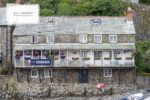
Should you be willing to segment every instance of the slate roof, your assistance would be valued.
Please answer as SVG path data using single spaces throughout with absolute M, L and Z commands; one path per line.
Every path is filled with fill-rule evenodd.
M 6 9 L 4 7 L 0 7 L 0 25 L 7 25 L 6 16 Z
M 94 44 L 90 43 L 88 44 L 72 43 L 55 43 L 55 45 L 53 44 L 15 44 L 14 50 L 28 50 L 32 49 L 31 50 L 35 49 L 36 50 L 40 50 L 41 48 L 45 50 L 54 49 L 52 50 L 59 49 L 61 50 L 66 49 L 70 50 L 75 49 L 79 50 L 82 49 L 86 50 L 84 49 L 89 49 L 89 48 L 94 50 L 98 49 L 96 50 L 105 49 L 126 49 L 131 50 L 135 49 L 135 44 L 133 43 L 127 43 L 129 44 L 124 43 L 110 44 L 106 43 L 100 44 Z
M 126 17 L 110 17 L 92 16 L 65 16 L 67 17 L 61 16 L 53 16 L 51 17 L 40 17 L 40 23 L 35 25 L 16 25 L 16 27 L 14 31 L 14 35 L 29 35 L 34 34 L 39 35 L 56 34 L 135 34 L 135 30 L 134 26 L 133 21 L 130 21 L 130 22 L 126 20 Z

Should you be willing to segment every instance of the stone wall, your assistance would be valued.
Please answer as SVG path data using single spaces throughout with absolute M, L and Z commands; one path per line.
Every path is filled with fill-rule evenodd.
M 150 18 L 149 20 L 150 16 L 150 6 L 145 5 L 141 4 L 135 4 L 135 12 L 134 21 L 135 29 L 137 34 L 136 35 L 136 40 L 150 40 Z
M 33 83 L 32 84 L 26 83 L 18 83 L 17 86 L 18 91 L 19 89 L 19 93 L 24 95 L 24 97 L 29 98 L 29 97 L 38 98 L 44 98 L 42 99 L 47 98 L 59 97 L 76 96 L 99 96 L 99 92 L 96 87 L 96 85 L 90 84 L 84 84 L 68 83 L 60 83 L 62 84 L 56 83 L 50 83 L 46 85 L 43 86 L 43 84 L 39 84 Z M 108 95 L 112 93 L 113 94 L 119 94 L 130 91 L 132 90 L 132 91 L 136 89 L 135 86 L 131 85 L 130 86 L 120 85 L 108 85 L 106 86 L 105 87 L 106 95 Z
M 18 92 L 17 92 L 15 79 L 13 77 L 5 75 L 0 75 L 0 100 L 17 100 L 16 97 Z
M 66 35 L 62 34 L 57 34 L 55 35 L 54 36 L 54 43 L 79 43 L 79 35 L 70 35 L 64 34 Z M 118 43 L 134 43 L 135 41 L 135 35 L 124 34 L 120 34 L 116 36 L 118 37 L 117 41 L 118 39 Z M 21 36 L 13 36 L 14 44 L 18 44 L 16 43 L 21 44 L 21 43 L 24 44 L 30 44 L 31 42 L 32 37 L 31 39 L 32 34 L 31 36 L 25 35 Z M 46 40 L 47 36 L 41 35 L 39 35 L 38 38 L 38 43 L 46 43 Z M 94 43 L 94 35 L 92 34 L 87 34 L 88 43 Z M 109 35 L 107 34 L 103 35 L 102 36 L 102 42 L 105 43 L 109 43 Z
M 16 77 L 18 82 L 21 83 L 25 82 L 32 83 L 45 83 L 43 84 L 50 83 L 80 83 L 79 76 L 79 70 L 81 69 L 75 69 L 77 68 L 71 69 L 62 68 L 56 69 L 58 68 L 52 68 L 52 77 L 48 78 L 44 77 L 44 69 L 47 69 L 45 68 L 41 69 L 37 68 L 38 70 L 39 75 L 38 78 L 31 78 L 31 69 L 27 69 L 25 68 L 23 69 L 16 69 Z M 89 68 L 88 71 L 88 83 L 91 84 L 96 84 L 100 82 L 103 82 L 108 85 L 114 84 L 124 84 L 128 85 L 129 84 L 133 84 L 134 78 L 134 68 L 120 68 L 122 69 L 117 68 L 113 68 L 112 71 L 112 77 L 104 77 L 104 73 L 103 68 Z M 51 69 L 50 67 L 49 69 Z
M 12 61 L 12 50 L 13 52 L 12 47 L 12 32 L 14 28 L 13 26 L 0 26 L 0 43 L 2 50 L 1 48 L 2 53 L 1 51 L 2 55 L 2 64 L 1 62 L 0 66 L 6 67 L 9 67 L 13 65 L 11 65 Z

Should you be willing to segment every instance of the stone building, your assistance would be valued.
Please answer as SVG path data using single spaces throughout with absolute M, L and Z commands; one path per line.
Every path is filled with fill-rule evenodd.
M 32 82 L 42 82 L 71 83 L 89 83 L 96 84 L 99 82 L 103 82 L 107 84 L 132 84 L 134 80 L 134 71 L 135 67 L 134 62 L 135 40 L 135 31 L 133 22 L 132 17 L 133 17 L 133 13 L 130 8 L 127 12 L 127 16 L 121 17 L 111 17 L 89 16 L 84 17 L 82 16 L 74 17 L 76 16 L 56 17 L 40 17 L 40 23 L 36 25 L 16 25 L 13 35 L 13 58 L 15 69 L 16 75 L 19 82 L 25 82 L 23 81 Z
M 0 66 L 5 67 L 10 67 L 11 64 L 12 66 L 12 55 L 11 57 L 12 53 L 12 40 L 11 36 L 12 38 L 12 34 L 14 27 L 15 26 L 10 26 L 7 24 L 6 17 L 6 6 L 5 8 L 6 4 L 6 0 L 0 0 Z

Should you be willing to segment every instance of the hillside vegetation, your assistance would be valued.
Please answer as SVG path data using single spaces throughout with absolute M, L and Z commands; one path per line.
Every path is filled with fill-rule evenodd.
M 72 16 L 70 15 L 79 16 L 85 16 L 89 15 L 100 16 L 120 16 L 124 15 L 124 13 L 126 9 L 129 4 L 125 3 L 120 0 L 25 0 L 25 3 L 32 3 L 30 4 L 38 3 L 40 6 L 40 15 L 43 16 L 49 16 L 51 15 L 56 16 L 54 15 L 60 16 L 58 15 L 65 16 Z M 10 0 L 7 2 L 15 2 L 15 0 Z

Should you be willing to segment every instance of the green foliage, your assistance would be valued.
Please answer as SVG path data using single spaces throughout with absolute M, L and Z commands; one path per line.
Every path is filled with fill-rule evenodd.
M 150 50 L 150 41 L 139 41 L 138 43 L 137 41 L 136 48 L 137 50 L 135 54 L 135 60 L 137 68 L 137 72 L 139 73 L 144 72 L 146 73 L 150 73 L 150 64 L 146 64 L 146 63 L 147 60 L 150 56 L 148 56 L 146 52 L 148 51 L 149 48 Z
M 1 68 L 0 69 L 0 75 L 7 75 L 11 73 L 11 68 L 9 67 L 3 67 Z
M 145 4 L 150 5 L 150 0 L 139 0 L 139 2 Z
M 15 0 L 7 0 L 8 3 L 15 3 L 17 1 Z
M 41 5 L 40 6 L 40 15 L 44 16 L 48 16 L 55 15 L 57 8 L 57 4 L 59 0 L 26 0 L 26 3 L 37 4 Z
M 99 16 L 120 16 L 124 15 L 124 13 L 128 6 L 132 6 L 130 4 L 122 2 L 121 0 L 26 0 L 26 3 L 38 3 L 40 6 L 40 15 L 45 16 L 57 15 L 68 16 L 85 16 L 90 15 Z

